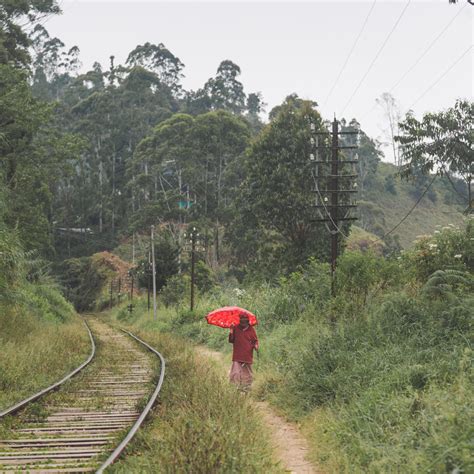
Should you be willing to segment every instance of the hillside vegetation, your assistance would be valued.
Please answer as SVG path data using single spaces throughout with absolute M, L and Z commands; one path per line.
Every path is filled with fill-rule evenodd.
M 360 218 L 357 225 L 379 236 L 383 235 L 399 223 L 416 203 L 418 199 L 429 184 L 429 180 L 423 179 L 412 181 L 403 180 L 398 175 L 398 169 L 393 165 L 387 163 L 379 162 L 373 179 L 369 182 L 359 198 L 360 209 L 359 214 Z M 431 234 L 442 227 L 452 224 L 456 226 L 461 224 L 463 219 L 463 209 L 462 202 L 457 192 L 461 192 L 460 188 L 455 190 L 447 178 L 438 178 L 407 219 L 392 233 L 392 237 L 399 241 L 402 248 L 407 248 L 412 246 L 419 236 Z
M 274 460 L 268 434 L 250 400 L 230 386 L 222 379 L 218 370 L 209 362 L 197 357 L 187 340 L 174 334 L 164 334 L 158 331 L 159 326 L 144 318 L 136 321 L 120 321 L 120 327 L 126 327 L 164 354 L 166 359 L 166 377 L 159 398 L 160 402 L 154 409 L 154 416 L 139 432 L 127 450 L 127 456 L 113 465 L 110 471 L 120 473 L 142 472 L 150 473 L 161 472 L 165 473 L 188 472 L 198 473 L 227 472 L 283 473 L 283 469 Z
M 85 360 L 90 351 L 90 342 L 86 329 L 75 313 L 72 305 L 65 300 L 57 284 L 44 270 L 44 262 L 32 259 L 31 255 L 25 254 L 18 242 L 17 235 L 0 227 L 0 410 L 8 407 L 58 380 Z
M 469 472 L 473 467 L 469 444 L 472 434 L 474 374 L 473 370 L 474 302 L 473 297 L 474 236 L 472 219 L 459 229 L 451 226 L 421 240 L 398 258 L 389 259 L 369 253 L 347 252 L 340 258 L 337 282 L 337 298 L 331 299 L 328 266 L 313 261 L 272 286 L 252 283 L 239 287 L 219 285 L 201 295 L 196 312 L 188 312 L 188 286 L 183 294 L 180 286 L 164 288 L 160 298 L 158 320 L 155 324 L 142 299 L 132 316 L 124 306 L 116 316 L 121 323 L 132 324 L 180 335 L 225 351 L 229 350 L 226 331 L 206 324 L 204 317 L 207 312 L 219 306 L 234 304 L 251 309 L 259 318 L 258 333 L 261 340 L 261 353 L 257 368 L 256 396 L 270 401 L 289 417 L 300 421 L 312 444 L 312 458 L 330 472 L 441 472 L 452 471 Z M 165 306 L 170 291 L 178 292 L 177 304 Z

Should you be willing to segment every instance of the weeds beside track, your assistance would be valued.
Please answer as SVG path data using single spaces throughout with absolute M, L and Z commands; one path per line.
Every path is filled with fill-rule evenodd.
M 106 457 L 124 437 L 129 440 L 136 430 L 130 435 L 126 434 L 132 424 L 146 415 L 143 407 L 152 390 L 154 367 L 152 360 L 141 348 L 126 335 L 95 319 L 91 319 L 91 328 L 97 340 L 97 355 L 90 367 L 56 393 L 46 396 L 40 403 L 31 403 L 15 417 L 7 417 L 0 427 L 1 438 L 0 445 L 0 472 L 11 472 L 26 471 L 31 472 L 91 472 L 100 470 Z M 115 457 L 107 459 L 109 465 L 120 453 L 122 449 L 114 451 Z M 154 400 L 150 399 L 145 411 L 150 409 Z M 159 386 L 153 394 L 156 399 Z M 162 374 L 165 367 L 162 362 Z

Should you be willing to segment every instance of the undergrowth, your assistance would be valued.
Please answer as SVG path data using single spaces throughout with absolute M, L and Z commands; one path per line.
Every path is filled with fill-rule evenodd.
M 63 297 L 58 286 L 45 270 L 43 262 L 33 258 L 22 250 L 14 233 L 2 229 L 0 224 L 0 410 L 4 409 L 55 382 L 83 362 L 90 351 L 90 344 L 87 332 L 71 306 Z
M 157 333 L 158 324 L 151 322 L 146 311 L 138 311 L 133 321 L 129 320 L 127 326 L 163 354 L 166 359 L 166 375 L 159 398 L 159 403 L 154 409 L 154 414 L 144 429 L 140 430 L 127 452 L 127 456 L 112 466 L 112 472 L 175 473 L 198 473 L 261 472 L 270 473 L 284 472 L 272 460 L 272 453 L 266 436 L 250 400 L 237 391 L 224 380 L 210 364 L 196 358 L 185 340 L 173 335 Z M 121 326 L 125 323 L 122 317 Z
M 473 341 L 474 301 L 473 296 L 474 235 L 471 221 L 465 230 L 449 227 L 419 241 L 413 249 L 396 258 L 387 259 L 367 253 L 346 252 L 339 260 L 336 298 L 331 298 L 327 266 L 313 261 L 276 285 L 248 284 L 240 288 L 221 286 L 201 295 L 196 310 L 191 313 L 184 304 L 167 307 L 160 305 L 157 323 L 152 323 L 143 302 L 139 302 L 136 313 L 130 315 L 124 308 L 117 313 L 120 320 L 179 335 L 220 350 L 230 350 L 223 330 L 207 325 L 204 318 L 207 312 L 220 306 L 236 304 L 253 311 L 259 319 L 257 330 L 261 343 L 260 372 L 253 392 L 256 396 L 269 400 L 290 418 L 300 421 L 310 441 L 313 461 L 332 472 L 468 472 L 474 469 L 470 443 L 473 437 L 474 401 Z

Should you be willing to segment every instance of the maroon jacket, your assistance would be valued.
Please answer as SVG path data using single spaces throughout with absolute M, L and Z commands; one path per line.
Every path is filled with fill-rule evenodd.
M 233 354 L 232 361 L 241 362 L 251 364 L 253 363 L 253 350 L 258 348 L 258 339 L 255 330 L 252 326 L 248 326 L 244 331 L 240 326 L 235 326 L 231 331 L 229 335 L 229 342 L 233 344 Z

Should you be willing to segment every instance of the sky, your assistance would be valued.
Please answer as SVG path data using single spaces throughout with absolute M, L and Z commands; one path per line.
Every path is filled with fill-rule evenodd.
M 261 91 L 268 112 L 292 93 L 316 101 L 324 119 L 357 117 L 367 135 L 382 141 L 386 121 L 380 106 L 375 106 L 375 99 L 385 92 L 390 92 L 397 100 L 403 115 L 411 108 L 419 119 L 427 111 L 437 111 L 453 106 L 457 98 L 473 99 L 473 7 L 463 0 L 456 4 L 449 4 L 448 0 L 280 1 L 165 1 L 60 0 L 63 15 L 48 18 L 44 25 L 52 36 L 58 37 L 69 47 L 78 45 L 84 72 L 97 60 L 107 69 L 110 55 L 115 55 L 115 64 L 124 63 L 129 52 L 144 42 L 162 43 L 185 64 L 183 87 L 195 90 L 203 86 L 207 79 L 214 76 L 220 62 L 227 58 L 239 65 L 242 71 L 240 78 L 247 93 Z M 390 147 L 384 147 L 388 162 L 391 158 Z

